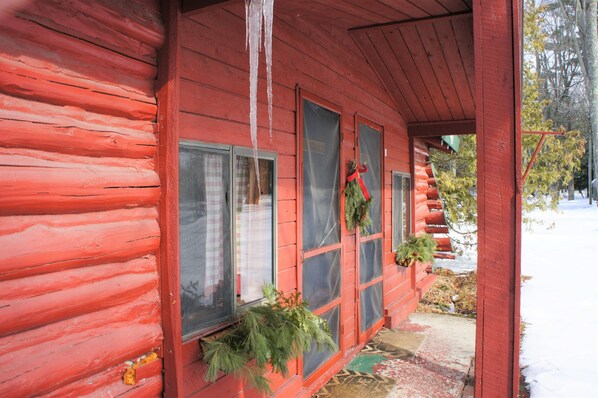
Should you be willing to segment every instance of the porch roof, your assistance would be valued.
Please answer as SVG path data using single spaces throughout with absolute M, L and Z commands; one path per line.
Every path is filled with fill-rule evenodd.
M 323 26 L 334 26 L 348 32 L 359 47 L 393 100 L 397 109 L 408 124 L 410 136 L 442 137 L 450 134 L 475 133 L 473 16 L 471 0 L 345 0 L 341 2 L 334 0 L 276 0 L 275 12 L 280 15 L 304 19 Z M 222 0 L 185 0 L 183 4 L 184 10 L 192 12 L 197 9 L 223 2 Z

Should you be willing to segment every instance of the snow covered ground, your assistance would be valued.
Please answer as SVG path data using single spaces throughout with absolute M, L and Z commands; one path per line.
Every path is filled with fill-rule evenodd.
M 521 296 L 521 316 L 526 325 L 524 337 L 521 348 L 520 363 L 527 381 L 530 385 L 532 398 L 572 397 L 577 398 L 598 397 L 598 209 L 595 204 L 590 206 L 587 200 L 580 198 L 574 201 L 561 201 L 559 207 L 560 213 L 550 212 L 537 213 L 533 216 L 544 221 L 544 225 L 535 225 L 532 231 L 524 231 L 522 242 L 522 274 L 533 278 L 523 284 Z M 554 228 L 550 228 L 554 221 Z
M 542 222 L 529 229 L 524 227 L 522 243 L 522 274 L 531 277 L 521 288 L 521 318 L 526 323 L 525 334 L 521 347 L 520 364 L 527 381 L 530 385 L 532 398 L 598 398 L 598 207 L 588 205 L 587 199 L 578 198 L 574 201 L 560 201 L 559 212 L 548 211 L 534 213 L 533 218 Z M 435 267 L 447 267 L 459 273 L 476 269 L 476 252 L 468 252 L 454 260 L 436 260 Z

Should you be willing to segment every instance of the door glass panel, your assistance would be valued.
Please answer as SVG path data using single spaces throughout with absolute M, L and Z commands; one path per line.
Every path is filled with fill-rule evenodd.
M 379 282 L 361 291 L 360 296 L 361 317 L 360 321 L 361 325 L 361 331 L 364 332 L 373 326 L 375 322 L 381 319 L 382 315 L 382 282 Z
M 332 356 L 336 351 L 332 351 L 326 348 L 318 351 L 313 340 L 309 351 L 304 353 L 303 362 L 303 368 L 304 378 L 308 377 Z M 340 339 L 339 333 L 340 329 L 340 321 L 339 317 L 340 313 L 340 307 L 338 305 L 321 315 L 322 318 L 326 320 L 329 326 L 333 340 L 338 348 Z
M 183 336 L 223 320 L 232 314 L 232 288 L 230 271 L 231 267 L 230 238 L 229 183 L 229 155 L 225 153 L 210 151 L 181 143 L 179 157 L 179 210 L 181 315 Z
M 363 174 L 362 178 L 372 198 L 370 214 L 372 221 L 372 225 L 366 228 L 366 234 L 380 233 L 382 230 L 382 196 L 381 192 L 382 184 L 382 171 L 381 152 L 382 134 L 366 125 L 359 123 L 359 149 L 360 163 L 366 164 L 368 168 L 368 172 Z
M 340 297 L 341 281 L 340 250 L 336 249 L 304 260 L 303 269 L 303 297 L 309 304 L 309 308 L 312 310 L 319 308 L 336 298 Z
M 242 305 L 263 298 L 262 286 L 273 281 L 273 194 L 274 182 L 273 178 L 274 166 L 274 161 L 267 159 L 259 159 L 260 183 L 257 182 L 253 157 L 236 156 L 235 169 L 235 231 L 236 235 L 235 248 L 237 271 L 237 304 Z
M 382 238 L 360 243 L 360 283 L 363 284 L 368 282 L 377 277 L 382 275 Z
M 303 104 L 303 230 L 303 250 L 306 251 L 340 242 L 339 163 L 339 137 L 340 115 L 310 102 L 304 99 Z

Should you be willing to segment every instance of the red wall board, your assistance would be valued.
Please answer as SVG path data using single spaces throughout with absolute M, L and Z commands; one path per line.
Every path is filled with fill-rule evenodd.
M 39 70 L 38 68 L 25 66 L 21 63 L 13 61 L 0 60 L 0 91 L 6 94 L 19 97 L 28 98 L 38 101 L 56 104 L 74 105 L 90 111 L 143 120 L 151 120 L 155 111 L 155 97 L 139 94 L 114 85 L 95 82 L 86 82 L 81 78 L 77 78 L 54 71 Z
M 0 300 L 19 299 L 25 299 L 63 290 L 76 287 L 82 284 L 91 283 L 104 280 L 108 277 L 112 277 L 131 274 L 139 274 L 150 273 L 156 269 L 156 260 L 154 256 L 148 256 L 121 263 L 112 263 L 99 265 L 92 267 L 77 268 L 69 270 L 64 270 L 58 275 L 53 273 L 38 275 L 32 277 L 0 282 Z
M 292 245 L 282 246 L 278 248 L 278 256 L 279 260 L 278 265 L 278 269 L 279 271 L 283 270 L 287 268 L 296 267 L 296 254 L 297 248 L 295 244 Z
M 144 219 L 98 224 L 84 224 L 75 226 L 59 227 L 41 225 L 32 227 L 16 233 L 0 236 L 0 245 L 11 249 L 1 252 L 0 257 L 0 280 L 12 279 L 86 265 L 98 264 L 121 260 L 127 260 L 145 255 L 156 250 L 158 246 L 160 233 L 156 220 Z M 37 242 L 32 248 L 31 242 Z
M 49 151 L 56 153 L 99 157 L 104 156 L 118 158 L 143 158 L 152 156 L 157 151 L 157 144 L 155 136 L 149 132 L 137 132 L 121 129 L 117 131 L 103 131 L 99 129 L 85 128 L 63 124 L 53 123 L 41 124 L 27 121 L 0 119 L 0 147 L 26 148 Z
M 123 324 L 129 321 L 133 321 L 142 324 L 151 324 L 159 321 L 159 296 L 154 290 L 134 300 L 111 308 L 80 316 L 8 336 L 0 339 L 0 355 L 14 355 L 13 360 L 24 361 L 29 361 L 28 355 L 34 355 L 41 345 L 59 345 L 62 339 L 69 338 L 69 334 L 85 335 L 86 330 L 101 329 L 112 323 L 117 324 Z
M 0 365 L 5 371 L 3 376 L 12 382 L 0 384 L 0 393 L 4 396 L 26 396 L 46 393 L 83 377 L 92 375 L 104 370 L 108 363 L 121 363 L 129 359 L 133 359 L 155 348 L 155 342 L 161 338 L 161 327 L 156 324 L 142 324 L 135 326 L 129 325 L 128 321 L 120 325 L 113 323 L 105 327 L 87 331 L 84 335 L 68 335 L 53 341 L 52 349 L 42 351 L 18 352 L 5 354 Z M 15 355 L 28 355 L 23 359 L 17 359 Z
M 83 314 L 91 310 L 95 311 L 115 306 L 138 297 L 156 288 L 157 284 L 157 273 L 122 275 L 95 282 L 34 297 L 26 298 L 20 300 L 0 301 L 0 337 L 66 319 Z
M 123 394 L 131 388 L 122 382 L 122 377 L 127 366 L 123 364 L 105 371 L 76 381 L 59 388 L 47 394 L 46 397 L 51 398 L 60 398 L 68 396 L 74 396 L 81 397 L 93 394 L 101 394 L 117 396 Z M 161 371 L 162 365 L 160 360 L 151 363 L 152 367 L 152 374 L 148 375 L 145 380 L 139 379 L 135 389 L 135 393 L 139 393 L 146 388 L 153 390 L 158 389 L 160 395 L 162 391 L 162 378 Z M 159 395 L 150 393 L 144 396 L 150 397 Z M 139 389 L 143 387 L 143 390 Z
M 134 134 L 137 132 L 148 132 L 153 134 L 155 131 L 155 125 L 146 121 L 134 120 L 116 116 L 89 112 L 77 107 L 68 107 L 35 101 L 5 95 L 0 92 L 0 119 L 5 120 L 19 120 L 28 121 L 45 125 L 58 125 L 64 127 L 72 126 L 95 131 L 114 132 L 118 133 L 122 131 L 126 134 Z
M 79 39 L 75 36 L 55 31 L 38 23 L 15 16 L 11 18 L 5 18 L 0 30 L 9 36 L 17 35 L 19 39 L 40 45 L 44 45 L 47 51 L 54 51 L 58 56 L 79 59 L 84 63 L 88 62 L 108 68 L 104 73 L 118 71 L 137 78 L 150 79 L 155 78 L 157 70 L 155 62 L 144 62 L 125 56 L 119 56 L 113 51 L 100 46 L 93 42 L 87 42 Z M 113 21 L 123 17 L 115 14 Z M 56 65 L 61 66 L 60 60 Z
M 295 244 L 296 242 L 296 222 L 288 222 L 284 223 L 278 225 L 278 244 L 280 247 Z

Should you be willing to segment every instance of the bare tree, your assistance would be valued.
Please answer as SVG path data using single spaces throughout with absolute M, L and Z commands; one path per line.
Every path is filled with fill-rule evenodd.
M 545 95 L 553 102 L 546 108 L 546 116 L 554 121 L 558 125 L 562 125 L 569 129 L 575 128 L 587 133 L 588 144 L 593 142 L 595 154 L 598 150 L 598 71 L 597 0 L 547 0 L 542 3 L 546 6 L 545 19 L 545 30 L 548 41 L 545 52 L 537 55 L 538 66 L 543 79 Z M 594 170 L 598 172 L 598 157 L 594 156 Z M 588 145 L 588 153 L 592 147 Z
M 590 122 L 594 146 L 594 154 L 598 154 L 598 34 L 597 23 L 598 13 L 597 6 L 598 0 L 585 0 L 585 28 L 583 37 L 586 66 L 589 84 L 589 90 Z M 594 169 L 598 174 L 598 156 L 594 156 Z

